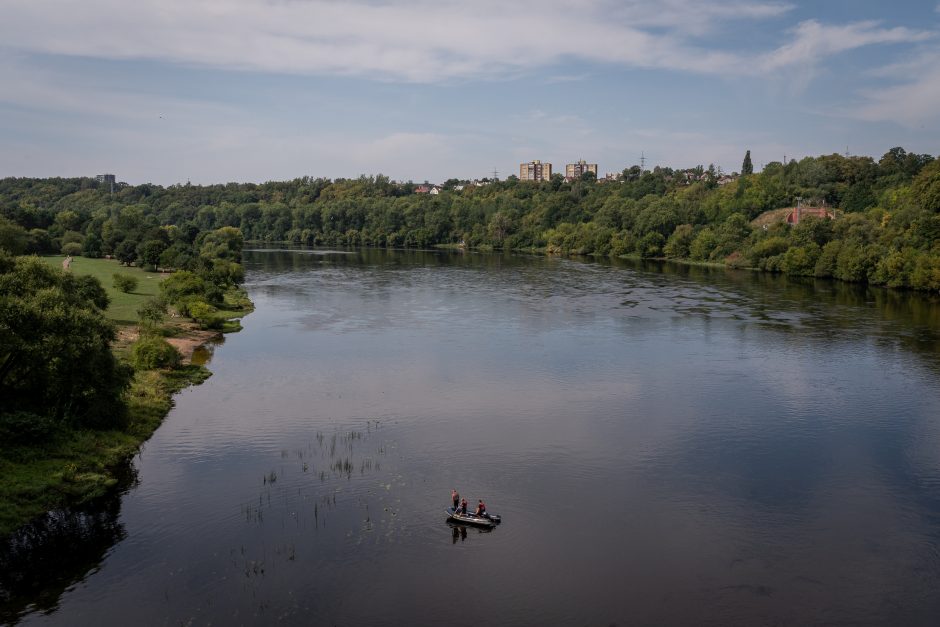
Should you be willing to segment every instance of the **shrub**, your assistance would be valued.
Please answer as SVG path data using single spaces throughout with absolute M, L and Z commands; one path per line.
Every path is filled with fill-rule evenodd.
M 160 368 L 176 368 L 180 366 L 181 360 L 179 352 L 163 338 L 149 335 L 140 338 L 133 346 L 132 355 L 135 368 L 145 370 Z
M 653 231 L 643 236 L 638 243 L 637 247 L 642 257 L 649 258 L 658 257 L 662 255 L 662 249 L 665 239 L 661 233 Z
M 813 276 L 817 262 L 821 254 L 821 249 L 816 243 L 810 243 L 806 245 L 790 247 L 782 256 L 780 269 L 785 272 L 791 275 L 804 276 Z
M 203 300 L 195 298 L 186 303 L 187 315 L 205 328 L 221 328 L 222 324 L 222 320 L 214 315 L 217 309 Z
M 16 444 L 35 444 L 50 440 L 59 427 L 59 423 L 51 417 L 38 415 L 27 411 L 14 411 L 7 413 L 0 414 L 0 441 Z
M 623 230 L 612 235 L 610 245 L 611 246 L 610 253 L 613 256 L 625 255 L 634 251 L 636 243 L 635 239 L 629 231 Z
M 690 246 L 690 255 L 691 259 L 699 261 L 708 259 L 717 244 L 717 239 L 714 232 L 709 227 L 702 229 L 692 242 Z
M 761 263 L 767 258 L 782 254 L 787 251 L 789 247 L 789 243 L 786 238 L 779 236 L 770 236 L 756 243 L 747 253 L 749 263 L 755 267 L 761 267 Z
M 177 271 L 165 279 L 160 286 L 161 292 L 167 301 L 172 304 L 176 304 L 187 296 L 204 294 L 206 290 L 206 284 L 204 280 L 193 273 L 188 271 Z
M 117 273 L 113 275 L 114 282 L 113 284 L 115 288 L 125 293 L 132 293 L 138 286 L 138 279 L 135 277 Z
M 673 258 L 683 258 L 688 257 L 691 244 L 694 238 L 692 225 L 688 224 L 681 224 L 675 228 L 673 234 L 669 237 L 663 250 L 665 256 Z

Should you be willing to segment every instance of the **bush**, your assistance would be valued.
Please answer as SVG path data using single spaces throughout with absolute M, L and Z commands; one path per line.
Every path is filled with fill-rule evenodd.
M 790 275 L 805 276 L 813 276 L 815 271 L 816 265 L 821 253 L 820 247 L 813 242 L 803 246 L 795 246 L 790 248 L 782 255 L 780 269 Z
M 654 231 L 648 233 L 641 238 L 637 245 L 640 255 L 645 258 L 652 258 L 662 256 L 662 249 L 665 239 L 661 233 Z
M 131 293 L 137 288 L 139 283 L 137 278 L 132 276 L 117 273 L 113 275 L 114 282 L 113 284 L 115 288 L 125 293 Z
M 206 293 L 206 284 L 203 279 L 191 272 L 187 271 L 177 271 L 165 279 L 160 286 L 161 292 L 166 300 L 171 304 L 176 304 L 186 297 L 194 295 L 200 295 Z
M 676 227 L 673 233 L 669 238 L 664 247 L 663 252 L 667 257 L 676 258 L 684 258 L 689 256 L 690 247 L 694 238 L 692 225 L 688 224 L 683 224 Z
M 210 304 L 200 299 L 191 299 L 186 305 L 187 315 L 204 327 L 207 328 L 216 328 L 222 324 L 214 315 L 217 310 Z
M 140 338 L 133 346 L 132 355 L 135 368 L 143 370 L 149 370 L 159 368 L 178 368 L 182 362 L 179 352 L 163 338 L 149 335 Z
M 36 444 L 50 440 L 60 426 L 53 418 L 24 411 L 15 411 L 13 412 L 0 414 L 0 441 L 15 444 Z
M 779 236 L 770 236 L 758 242 L 748 251 L 747 255 L 749 263 L 754 267 L 762 267 L 762 262 L 767 258 L 785 253 L 789 247 L 789 243 L 786 238 Z
M 690 246 L 690 255 L 691 259 L 699 261 L 708 260 L 712 252 L 717 245 L 717 239 L 714 232 L 709 227 L 702 229 L 692 242 Z

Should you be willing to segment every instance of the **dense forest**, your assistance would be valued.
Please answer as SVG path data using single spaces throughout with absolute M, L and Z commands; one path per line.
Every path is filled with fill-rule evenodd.
M 246 240 L 314 245 L 400 247 L 462 246 L 490 250 L 542 250 L 551 254 L 660 257 L 727 264 L 789 274 L 832 278 L 901 288 L 940 289 L 940 161 L 895 147 L 878 159 L 829 155 L 767 165 L 755 175 L 747 153 L 740 176 L 722 179 L 713 167 L 683 170 L 627 168 L 618 181 L 595 181 L 590 174 L 570 183 L 558 175 L 543 183 L 521 182 L 515 178 L 476 185 L 450 179 L 439 194 L 416 193 L 416 185 L 395 183 L 383 176 L 332 180 L 306 177 L 284 182 L 198 186 L 120 185 L 114 192 L 92 179 L 0 179 L 0 245 L 15 253 L 65 253 L 90 256 L 107 255 L 148 268 L 186 268 L 210 274 L 221 282 L 239 280 L 240 267 L 223 256 L 206 266 L 212 255 L 198 253 L 206 247 L 225 246 L 219 228 L 239 229 Z M 809 218 L 792 227 L 781 221 L 754 221 L 768 211 L 794 206 L 799 198 L 806 204 L 824 204 L 835 211 L 833 220 Z

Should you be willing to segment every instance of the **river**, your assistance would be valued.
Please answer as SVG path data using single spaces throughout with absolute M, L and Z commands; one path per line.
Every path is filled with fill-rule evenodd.
M 819 624 L 934 625 L 940 613 L 940 302 L 924 296 L 746 272 L 633 262 L 587 262 L 541 257 L 395 251 L 253 250 L 245 252 L 248 291 L 257 308 L 212 354 L 210 380 L 177 395 L 175 409 L 133 462 L 123 492 L 89 509 L 58 513 L 35 529 L 0 583 L 6 594 L 0 621 L 28 625 L 694 625 Z M 447 525 L 444 514 L 454 487 L 473 505 L 481 497 L 504 522 L 490 532 Z

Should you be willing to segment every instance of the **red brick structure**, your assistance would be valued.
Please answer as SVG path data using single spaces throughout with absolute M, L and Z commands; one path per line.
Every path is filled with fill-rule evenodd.
M 791 209 L 787 216 L 786 220 L 788 224 L 794 225 L 798 224 L 801 219 L 807 217 L 812 217 L 834 219 L 835 216 L 833 211 L 827 207 L 809 206 L 799 206 Z

